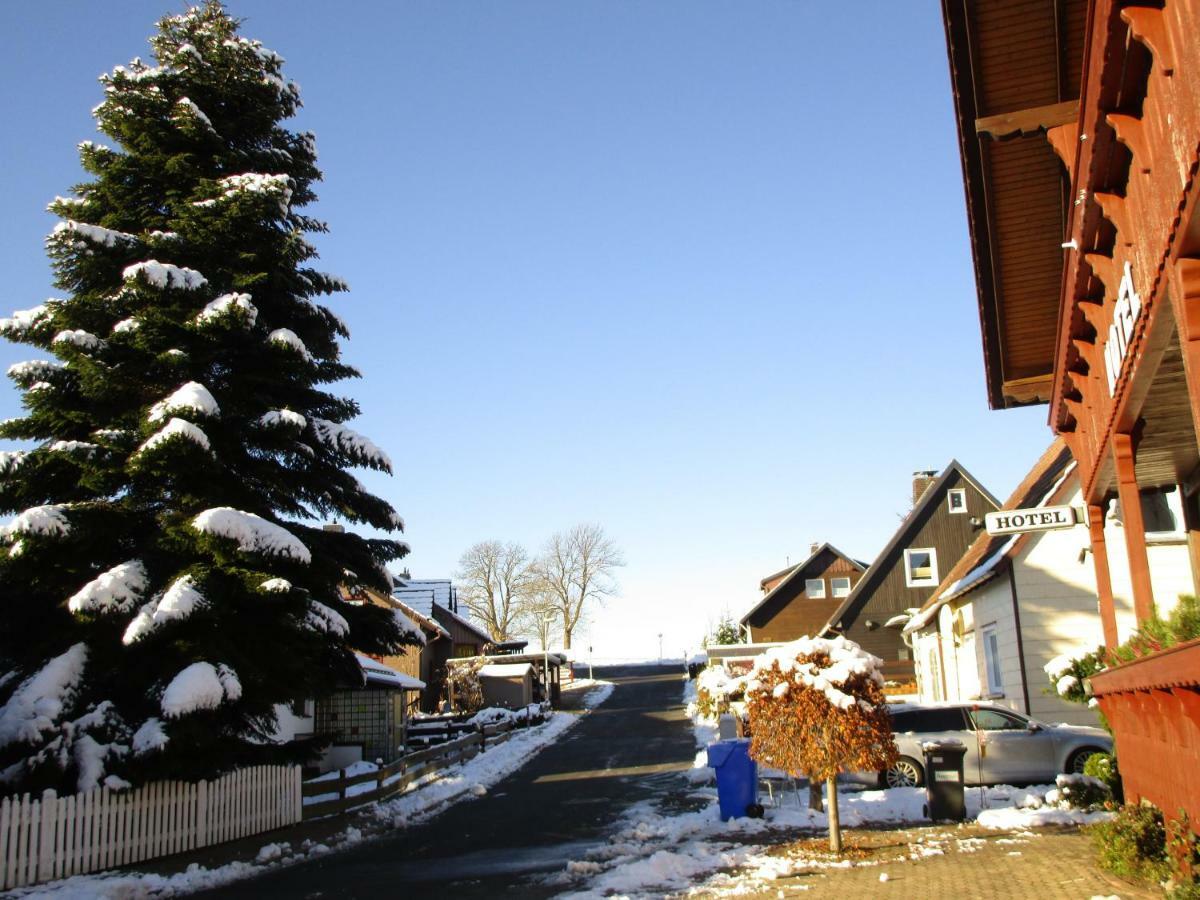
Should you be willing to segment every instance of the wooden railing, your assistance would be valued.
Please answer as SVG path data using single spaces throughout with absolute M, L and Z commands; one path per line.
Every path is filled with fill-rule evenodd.
M 510 739 L 514 729 L 535 724 L 542 719 L 527 718 L 519 722 L 505 722 L 480 727 L 472 726 L 470 731 L 452 739 L 409 754 L 374 771 L 350 775 L 343 768 L 338 778 L 324 778 L 307 781 L 302 786 L 303 797 L 310 800 L 303 805 L 303 819 L 309 819 L 335 814 L 398 794 L 416 782 L 434 775 L 451 766 L 468 761 L 486 749 L 497 747 Z M 369 790 L 351 792 L 352 788 L 366 784 L 373 784 Z M 335 796 L 315 801 L 310 799 L 331 794 Z
M 1185 813 L 1193 829 L 1200 829 L 1200 712 L 1200 640 L 1196 640 L 1111 668 L 1092 677 L 1090 685 L 1114 734 L 1117 756 L 1127 802 L 1148 800 L 1172 820 Z
M 218 779 L 196 783 L 161 782 L 118 793 L 105 788 L 59 798 L 51 789 L 35 800 L 28 794 L 0 800 L 0 884 L 6 889 L 102 870 L 203 847 L 294 824 L 301 819 L 301 768 L 293 766 L 261 766 L 233 772 Z

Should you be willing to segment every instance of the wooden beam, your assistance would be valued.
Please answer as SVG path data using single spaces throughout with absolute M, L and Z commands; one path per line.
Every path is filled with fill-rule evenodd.
M 1079 100 L 1075 99 L 1058 103 L 975 119 L 976 134 L 989 136 L 994 139 L 1002 139 L 1016 135 L 1032 134 L 1078 121 L 1079 109 Z
M 1002 390 L 1005 398 L 1019 405 L 1045 402 L 1049 399 L 1052 387 L 1052 374 L 1048 374 L 1016 379 L 1005 379 L 1002 384 Z

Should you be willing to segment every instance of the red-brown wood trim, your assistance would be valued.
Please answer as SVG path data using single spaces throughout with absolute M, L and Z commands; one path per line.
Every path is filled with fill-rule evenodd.
M 1131 579 L 1136 620 L 1139 624 L 1149 619 L 1153 611 L 1153 594 L 1145 538 L 1145 530 L 1139 491 L 1135 473 L 1135 454 L 1131 435 L 1115 431 L 1112 435 L 1112 447 L 1118 492 L 1121 504 L 1121 512 Z
M 1098 505 L 1088 505 L 1087 510 L 1089 532 L 1096 580 L 1099 609 L 1106 649 L 1113 649 L 1119 644 L 1114 601 L 1104 528 L 1105 524 L 1105 507 Z

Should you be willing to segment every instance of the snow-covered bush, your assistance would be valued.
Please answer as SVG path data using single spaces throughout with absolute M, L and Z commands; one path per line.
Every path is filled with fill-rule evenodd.
M 739 699 L 744 688 L 745 679 L 740 677 L 732 677 L 720 663 L 710 665 L 699 673 L 696 680 L 696 711 L 700 719 L 714 725 L 723 713 L 729 712 L 731 702 Z
M 1061 774 L 1056 777 L 1056 789 L 1046 798 L 1051 802 L 1056 801 L 1072 808 L 1088 810 L 1098 808 L 1111 801 L 1112 795 L 1107 785 L 1099 779 L 1085 774 Z
M 1044 670 L 1049 679 L 1051 687 L 1046 692 L 1056 694 L 1064 700 L 1095 706 L 1095 702 L 1086 689 L 1086 681 L 1105 668 L 1105 651 L 1103 647 L 1090 648 L 1082 647 L 1071 652 L 1057 656 L 1044 666 Z
M 480 671 L 488 662 L 484 657 L 469 657 L 471 658 L 451 660 L 447 662 L 445 672 L 445 683 L 448 702 L 455 711 L 475 713 L 483 707 L 483 689 Z

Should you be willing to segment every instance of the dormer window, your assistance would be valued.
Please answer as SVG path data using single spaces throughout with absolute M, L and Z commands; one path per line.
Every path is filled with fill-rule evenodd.
M 824 579 L 806 579 L 805 584 L 805 590 L 806 596 L 810 599 L 823 599 L 826 595 Z
M 947 502 L 950 514 L 964 514 L 967 512 L 966 489 L 954 489 L 947 492 Z
M 934 548 L 905 549 L 904 556 L 906 584 L 910 587 L 918 587 L 935 586 L 939 583 L 936 552 Z

